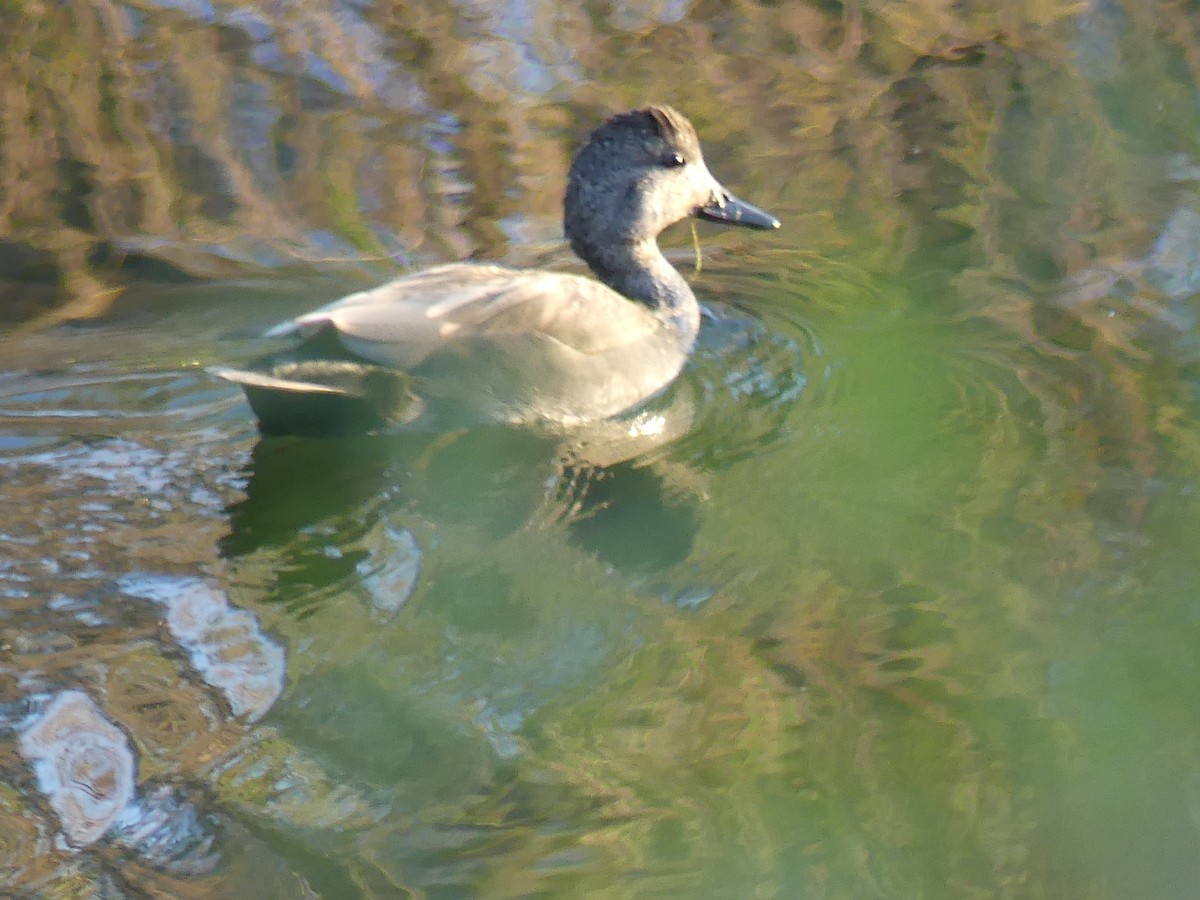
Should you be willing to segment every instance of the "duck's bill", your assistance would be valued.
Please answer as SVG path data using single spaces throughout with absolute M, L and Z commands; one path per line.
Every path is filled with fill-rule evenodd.
M 695 213 L 696 217 L 704 220 L 762 230 L 778 229 L 781 223 L 775 217 L 756 207 L 729 194 L 725 193 L 709 204 L 699 207 Z

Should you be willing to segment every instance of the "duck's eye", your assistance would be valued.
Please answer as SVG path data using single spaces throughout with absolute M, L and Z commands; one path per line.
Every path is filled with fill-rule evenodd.
M 669 168 L 675 168 L 680 167 L 686 164 L 686 159 L 678 152 L 673 152 L 664 156 L 661 162 L 664 167 Z

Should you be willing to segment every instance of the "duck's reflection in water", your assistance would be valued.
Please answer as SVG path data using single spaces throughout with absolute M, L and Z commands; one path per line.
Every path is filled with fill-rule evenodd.
M 221 541 L 222 556 L 253 568 L 268 597 L 277 598 L 302 614 L 332 594 L 351 588 L 383 614 L 399 609 L 418 585 L 428 550 L 434 545 L 442 555 L 470 557 L 481 547 L 494 548 L 517 533 L 536 528 L 557 529 L 583 553 L 594 554 L 616 569 L 638 574 L 668 566 L 687 556 L 696 527 L 693 495 L 666 487 L 656 455 L 689 428 L 693 407 L 686 391 L 676 391 L 662 405 L 567 434 L 497 426 L 437 434 L 408 433 L 327 439 L 265 437 L 255 445 L 247 470 L 246 496 L 228 509 L 231 531 Z

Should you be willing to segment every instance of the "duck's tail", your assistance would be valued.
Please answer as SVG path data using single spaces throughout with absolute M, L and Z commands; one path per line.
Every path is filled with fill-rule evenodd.
M 349 391 L 344 388 L 312 382 L 285 378 L 261 372 L 222 366 L 210 366 L 205 369 L 208 373 L 225 380 L 247 387 L 265 390 L 298 394 L 318 394 L 342 396 L 350 396 Z
M 308 436 L 335 436 L 379 430 L 414 419 L 420 410 L 420 403 L 407 388 L 407 382 L 402 373 L 372 365 L 342 360 L 275 361 L 268 358 L 261 362 L 265 371 L 218 366 L 207 368 L 208 373 L 241 386 L 264 434 L 288 434 Z

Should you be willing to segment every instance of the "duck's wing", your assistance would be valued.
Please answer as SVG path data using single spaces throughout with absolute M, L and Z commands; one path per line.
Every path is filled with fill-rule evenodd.
M 331 326 L 349 350 L 371 361 L 406 369 L 417 366 L 426 357 L 458 339 L 527 335 L 553 341 L 586 355 L 599 354 L 641 341 L 660 331 L 663 325 L 647 308 L 626 299 L 599 282 L 570 274 L 519 270 L 472 264 L 450 264 L 398 279 L 374 289 L 354 294 L 270 330 L 271 337 L 295 333 L 308 336 Z

